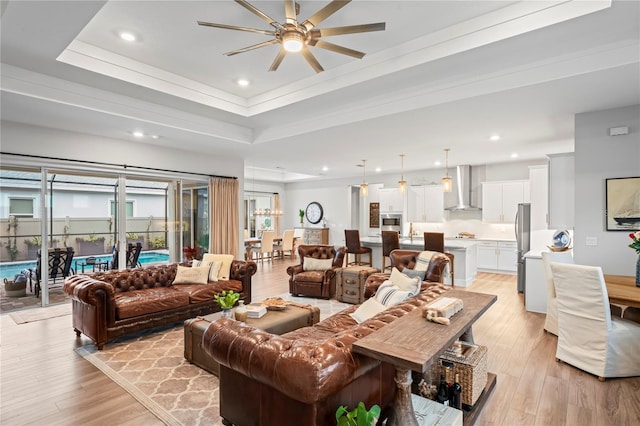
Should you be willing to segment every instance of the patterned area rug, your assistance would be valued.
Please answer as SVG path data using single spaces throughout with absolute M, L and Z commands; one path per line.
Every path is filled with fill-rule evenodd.
M 161 420 L 168 425 L 222 425 L 219 411 L 218 378 L 185 360 L 184 355 L 184 336 L 183 323 L 171 327 L 152 329 L 135 335 L 118 339 L 106 345 L 103 351 L 98 351 L 95 345 L 87 345 L 77 349 L 76 352 L 95 366 L 134 397 Z M 351 305 L 333 300 L 323 300 L 295 297 L 287 294 L 277 296 L 290 300 L 319 307 L 323 319 Z

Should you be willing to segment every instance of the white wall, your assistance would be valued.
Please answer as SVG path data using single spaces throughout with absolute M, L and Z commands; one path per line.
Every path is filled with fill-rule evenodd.
M 575 120 L 575 211 L 574 254 L 576 263 L 601 266 L 605 274 L 635 275 L 635 269 L 637 254 L 628 246 L 630 242 L 628 232 L 606 231 L 605 216 L 605 178 L 636 177 L 640 176 L 640 105 L 601 111 L 577 114 Z M 608 128 L 628 125 L 630 131 L 628 135 L 612 137 L 608 135 Z M 597 246 L 586 246 L 586 237 L 597 237 Z

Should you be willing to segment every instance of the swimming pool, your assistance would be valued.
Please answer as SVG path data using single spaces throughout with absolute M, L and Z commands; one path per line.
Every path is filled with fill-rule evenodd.
M 11 278 L 25 269 L 36 269 L 36 261 L 29 261 L 27 262 L 9 262 L 0 264 L 0 279 Z M 149 264 L 167 262 L 169 259 L 169 254 L 165 251 L 149 251 L 145 252 L 140 252 L 139 261 L 142 264 Z M 74 269 L 88 257 L 84 256 L 82 257 L 73 257 L 72 266 Z M 112 257 L 111 255 L 105 255 L 103 256 L 94 256 L 98 262 L 107 262 L 111 261 Z

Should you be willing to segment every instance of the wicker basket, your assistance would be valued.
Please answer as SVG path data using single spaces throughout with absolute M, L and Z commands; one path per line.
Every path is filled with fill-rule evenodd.
M 437 383 L 443 373 L 447 382 L 453 382 L 455 379 L 455 374 L 459 374 L 459 382 L 462 387 L 462 403 L 468 406 L 473 406 L 486 386 L 487 380 L 487 347 L 479 345 L 475 345 L 462 342 L 455 342 L 460 344 L 462 348 L 462 354 L 457 354 L 452 350 L 447 350 L 434 364 L 431 370 L 431 379 L 433 383 Z
M 22 297 L 26 296 L 26 282 L 16 282 L 9 280 L 5 278 L 4 281 L 5 293 L 7 297 Z

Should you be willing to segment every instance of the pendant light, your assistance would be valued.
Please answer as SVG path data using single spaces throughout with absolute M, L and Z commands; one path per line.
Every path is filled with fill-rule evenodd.
M 400 193 L 404 193 L 406 189 L 406 184 L 408 183 L 404 180 L 403 175 L 403 166 L 404 154 L 402 154 L 400 155 L 401 159 L 401 178 L 399 182 L 398 183 L 399 186 L 398 186 Z
M 446 167 L 445 177 L 442 178 L 443 191 L 446 192 L 451 192 L 452 190 L 452 179 L 448 174 L 448 154 L 450 150 L 449 148 L 444 148 L 445 154 L 445 169 Z
M 368 185 L 366 182 L 366 161 L 368 160 L 362 160 L 363 164 L 363 181 L 360 187 L 361 195 L 365 198 L 368 194 Z

